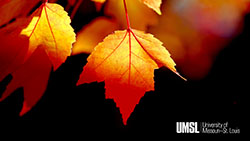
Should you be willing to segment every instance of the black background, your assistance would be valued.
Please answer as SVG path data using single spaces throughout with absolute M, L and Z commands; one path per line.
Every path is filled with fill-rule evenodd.
M 46 92 L 41 99 L 33 109 L 22 117 L 18 116 L 22 107 L 23 97 L 23 88 L 17 90 L 10 96 L 0 103 L 0 129 L 12 133 L 25 133 L 24 135 L 34 134 L 43 136 L 52 135 L 56 137 L 76 137 L 83 138 L 90 133 L 95 133 L 97 137 L 99 133 L 106 133 L 106 137 L 113 137 L 120 134 L 122 138 L 131 135 L 136 135 L 139 137 L 145 137 L 150 136 L 168 138 L 173 137 L 186 137 L 190 136 L 195 137 L 217 137 L 217 135 L 186 135 L 176 134 L 176 121 L 183 121 L 210 122 L 229 122 L 229 127 L 236 127 L 241 129 L 241 136 L 245 132 L 243 128 L 243 118 L 247 114 L 242 103 L 243 96 L 249 94 L 248 87 L 249 87 L 248 56 L 247 50 L 250 45 L 250 15 L 246 15 L 244 23 L 244 27 L 242 33 L 232 40 L 219 54 L 216 58 L 212 68 L 208 75 L 201 80 L 197 81 L 189 80 L 185 82 L 166 68 L 161 68 L 155 71 L 155 91 L 145 93 L 129 118 L 125 127 L 122 122 L 121 116 L 119 109 L 113 99 L 105 99 L 105 94 L 104 83 L 97 83 L 85 84 L 78 86 L 75 86 L 83 67 L 86 63 L 86 59 L 88 55 L 84 54 L 68 57 L 67 61 L 57 70 L 51 73 Z M 82 25 L 86 24 L 94 18 L 102 15 L 103 12 L 93 12 L 94 5 L 90 4 L 86 13 L 77 14 L 72 23 L 73 26 L 76 31 L 80 29 Z M 11 74 L 0 83 L 0 97 L 11 78 Z M 229 136 L 230 137 L 239 135 L 220 135 L 223 137 Z M 89 2 L 86 1 L 82 8 Z M 86 20 L 81 20 L 84 15 Z

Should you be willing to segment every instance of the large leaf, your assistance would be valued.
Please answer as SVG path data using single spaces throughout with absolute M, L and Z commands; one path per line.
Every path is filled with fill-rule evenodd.
M 122 31 L 115 31 L 115 33 L 110 35 L 105 38 L 103 42 L 97 45 L 92 53 L 88 58 L 88 62 L 83 71 L 77 84 L 88 83 L 95 81 L 105 81 L 106 90 L 106 94 L 107 98 L 114 98 L 114 99 L 120 108 L 125 123 L 126 121 L 135 106 L 146 91 L 154 90 L 154 70 L 161 66 L 165 66 L 174 72 L 179 75 L 176 70 L 174 61 L 172 60 L 168 51 L 162 46 L 162 42 L 155 38 L 150 34 L 145 34 L 144 32 L 135 30 L 126 30 Z

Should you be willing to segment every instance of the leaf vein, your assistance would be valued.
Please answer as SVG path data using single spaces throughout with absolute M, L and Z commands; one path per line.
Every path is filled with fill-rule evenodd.
M 126 37 L 128 32 L 126 32 L 125 35 L 121 41 L 109 55 L 103 59 L 104 60 L 93 69 L 95 70 L 99 67 L 112 55 L 120 46 L 122 44 Z

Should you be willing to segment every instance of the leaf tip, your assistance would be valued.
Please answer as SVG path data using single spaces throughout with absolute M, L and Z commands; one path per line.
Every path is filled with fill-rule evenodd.
M 177 72 L 175 72 L 179 77 L 185 81 L 187 81 L 187 79 L 182 76 Z
M 155 10 L 158 15 L 162 15 L 160 8 L 156 9 Z

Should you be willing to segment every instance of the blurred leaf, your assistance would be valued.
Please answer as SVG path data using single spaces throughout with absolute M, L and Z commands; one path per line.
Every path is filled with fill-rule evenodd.
M 226 44 L 241 31 L 243 24 L 243 20 L 245 15 L 248 11 L 249 0 L 194 0 L 190 1 L 182 0 L 167 0 L 162 4 L 163 13 L 160 17 L 159 24 L 156 26 L 150 28 L 149 32 L 151 32 L 165 44 L 167 48 L 171 53 L 176 62 L 177 62 L 178 66 L 187 77 L 194 79 L 200 79 L 205 76 L 209 71 L 215 57 L 220 50 L 225 47 Z
M 138 0 L 142 2 L 150 8 L 151 8 L 160 15 L 161 15 L 161 11 L 160 8 L 162 1 L 163 0 Z
M 84 27 L 83 28 L 77 35 L 76 42 L 74 45 L 73 49 L 72 54 L 87 53 L 91 53 L 94 49 L 95 46 L 100 42 L 108 35 L 119 28 L 118 27 L 117 23 L 114 20 L 103 17 L 99 17 L 95 19 L 90 23 Z

